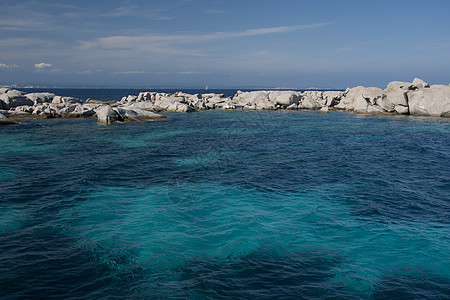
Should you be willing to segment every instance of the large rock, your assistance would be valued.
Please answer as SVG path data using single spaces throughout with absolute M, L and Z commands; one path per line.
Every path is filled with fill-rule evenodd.
M 156 92 L 140 92 L 137 98 L 137 101 L 154 101 L 156 98 Z
M 174 104 L 179 103 L 185 103 L 184 97 L 165 96 L 160 96 L 156 98 L 154 104 L 157 106 L 161 107 L 163 110 L 167 110 L 168 107 Z
M 388 112 L 392 112 L 397 111 L 395 108 L 399 106 L 408 108 L 408 99 L 407 92 L 402 90 L 403 91 L 386 91 L 382 98 L 376 103 L 380 104 L 378 105 Z M 404 108 L 400 108 L 400 110 L 404 112 Z
M 407 91 L 411 89 L 412 89 L 412 83 L 399 81 L 393 81 L 389 83 L 387 87 L 386 92 L 396 92 Z
M 24 96 L 25 95 L 21 92 L 16 90 L 8 90 L 7 92 L 0 95 L 0 109 L 6 109 L 6 110 L 21 106 L 27 105 L 30 106 L 34 105 L 34 102 Z
M 442 85 L 434 85 L 429 88 L 424 88 L 417 90 L 412 90 L 407 93 L 408 98 L 409 102 L 409 113 L 412 115 L 418 115 L 435 116 L 450 117 L 450 86 Z
M 124 120 L 122 116 L 121 116 L 114 110 L 109 105 L 105 105 L 96 110 L 96 113 L 97 119 L 99 123 L 108 124 L 112 124 L 118 122 L 123 122 Z
M 112 124 L 118 122 L 138 122 L 152 120 L 156 120 L 165 119 L 165 117 L 161 115 L 155 113 L 140 109 L 133 109 L 122 107 L 111 108 L 108 104 L 97 109 L 96 114 L 98 122 L 106 124 Z
M 69 117 L 91 117 L 95 115 L 96 111 L 97 108 L 101 106 L 97 104 L 84 104 L 82 105 L 74 105 L 72 110 L 69 114 Z
M 338 104 L 342 97 L 344 93 L 345 92 L 337 91 L 324 91 L 326 92 L 322 92 L 322 101 L 323 106 L 332 107 Z
M 412 83 L 412 86 L 417 89 L 429 88 L 430 86 L 430 85 L 421 79 L 417 78 L 415 78 Z
M 377 103 L 382 100 L 384 93 L 382 89 L 374 87 L 367 87 L 359 86 L 349 90 L 345 96 L 335 108 L 340 109 L 348 110 L 356 112 L 367 112 L 383 111 L 378 108 Z M 377 106 L 377 108 L 372 108 L 369 110 L 369 106 Z
M 162 95 L 163 96 L 158 96 L 155 101 L 155 105 L 161 107 L 163 111 L 164 110 L 166 111 L 181 112 L 191 112 L 196 110 L 186 102 L 185 97 L 170 96 Z
M 141 109 L 151 111 L 155 111 L 157 112 L 162 110 L 162 108 L 158 106 L 156 106 L 153 102 L 149 101 L 141 101 L 139 102 L 135 102 L 128 105 L 125 107 L 132 109 Z
M 196 99 L 192 101 L 189 101 L 189 106 L 190 106 L 196 110 L 204 110 L 208 109 L 204 100 L 202 99 Z
M 244 92 L 238 91 L 234 97 L 233 96 L 232 102 L 237 104 L 237 106 L 242 106 L 247 109 L 258 110 L 277 110 L 277 105 L 275 101 L 271 101 L 269 97 L 269 91 L 260 91 Z
M 276 104 L 286 107 L 291 105 L 294 104 L 298 104 L 301 97 L 301 95 L 299 92 L 289 91 L 270 91 L 268 95 L 269 101 Z
M 72 104 L 82 104 L 82 101 L 76 98 L 72 97 L 55 96 L 52 101 L 53 104 L 67 104 L 65 105 Z
M 131 122 L 138 122 L 152 120 L 157 120 L 166 119 L 164 116 L 148 111 L 140 109 L 132 109 L 120 107 L 113 108 L 113 109 L 124 121 Z
M 47 93 L 30 93 L 25 95 L 26 97 L 32 101 L 33 101 L 34 105 L 35 105 L 47 102 L 52 102 L 52 101 L 55 96 L 55 94 L 45 92 Z
M 258 91 L 244 92 L 238 91 L 234 97 L 233 98 L 233 102 L 244 105 L 250 105 L 260 101 L 269 101 L 269 97 L 268 94 L 270 94 L 266 91 Z
M 195 111 L 195 109 L 187 104 L 186 103 L 174 102 L 165 108 L 166 111 L 177 112 L 191 112 Z
M 305 109 L 314 110 L 319 109 L 323 107 L 321 103 L 322 99 L 321 95 L 319 98 L 318 94 L 312 93 L 306 93 L 308 94 L 304 94 L 298 105 L 298 109 Z

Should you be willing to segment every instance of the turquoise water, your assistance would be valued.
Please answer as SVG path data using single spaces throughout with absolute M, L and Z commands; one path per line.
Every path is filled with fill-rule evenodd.
M 318 114 L 314 112 L 262 111 L 207 111 L 188 114 L 167 113 L 167 121 L 104 126 L 91 119 L 23 120 L 22 125 L 0 128 L 0 195 L 0 297 L 91 298 L 208 298 L 299 298 L 380 299 L 406 298 L 445 299 L 450 295 L 450 123 L 448 119 L 395 116 L 356 115 L 343 113 Z

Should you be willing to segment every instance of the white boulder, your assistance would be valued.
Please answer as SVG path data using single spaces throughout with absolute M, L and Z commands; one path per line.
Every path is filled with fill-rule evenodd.
M 25 94 L 21 92 L 16 90 L 8 90 L 7 92 L 0 95 L 0 109 L 6 109 L 6 110 L 21 106 L 22 106 L 26 105 L 31 106 L 35 103 L 23 95 Z
M 121 107 L 113 108 L 113 109 L 124 121 L 131 122 L 137 122 L 150 120 L 165 119 L 165 117 L 161 115 L 148 111 L 140 109 L 132 109 Z
M 409 102 L 409 113 L 412 115 L 424 115 L 435 116 L 450 117 L 450 86 L 442 85 L 434 85 L 429 88 L 425 88 L 408 92 L 407 94 Z
M 82 101 L 76 98 L 72 97 L 55 96 L 52 101 L 53 104 L 82 104 Z
M 412 83 L 412 85 L 413 87 L 418 89 L 429 88 L 430 86 L 430 85 L 421 79 L 417 78 L 415 78 Z
M 373 112 L 378 111 L 382 112 L 384 110 L 377 104 L 382 101 L 384 93 L 382 89 L 375 87 L 367 87 L 359 86 L 354 88 L 349 89 L 339 104 L 335 106 L 337 109 L 341 109 L 348 110 L 356 112 Z M 376 106 L 378 107 L 368 109 L 371 106 Z
M 276 104 L 287 107 L 293 104 L 298 104 L 299 101 L 302 95 L 298 92 L 290 91 L 270 91 L 268 95 L 269 101 Z
M 28 94 L 24 95 L 33 102 L 34 104 L 35 105 L 47 102 L 51 102 L 55 96 L 55 94 L 51 93 L 30 93 Z
M 108 105 L 104 105 L 97 109 L 96 112 L 97 119 L 99 123 L 108 124 L 112 124 L 120 121 L 120 122 L 124 121 L 123 117 L 121 116 L 114 110 Z
M 131 104 L 126 106 L 127 108 L 134 109 L 141 109 L 151 111 L 161 111 L 162 109 L 158 106 L 156 106 L 153 102 L 149 101 L 138 101 L 140 102 L 135 102 Z

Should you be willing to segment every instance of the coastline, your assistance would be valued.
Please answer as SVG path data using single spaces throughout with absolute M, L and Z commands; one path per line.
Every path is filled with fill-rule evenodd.
M 443 117 L 450 117 L 450 86 L 442 85 L 431 85 L 416 77 L 412 83 L 396 81 L 389 83 L 386 89 L 359 86 L 341 91 L 316 91 L 308 90 L 302 91 L 264 90 L 249 91 L 247 92 L 237 91 L 234 96 L 212 93 L 190 94 L 182 92 L 169 93 L 159 92 L 141 92 L 137 95 L 129 95 L 118 101 L 103 101 L 91 99 L 82 100 L 72 97 L 65 97 L 46 92 L 34 93 L 28 93 L 6 88 L 0 88 L 0 125 L 8 125 L 17 124 L 21 118 L 52 118 L 59 117 L 66 118 L 89 117 L 96 117 L 100 123 L 109 124 L 125 122 L 136 122 L 167 119 L 159 113 L 168 112 L 190 112 L 215 109 L 270 110 L 314 110 L 323 113 L 339 110 L 348 112 L 368 114 L 392 114 Z

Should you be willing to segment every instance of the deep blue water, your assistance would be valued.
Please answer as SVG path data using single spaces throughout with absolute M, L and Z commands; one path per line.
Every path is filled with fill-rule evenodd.
M 40 298 L 151 299 L 155 298 L 204 299 L 252 298 L 257 299 L 449 299 L 450 289 L 450 119 L 337 113 L 321 114 L 310 111 L 238 111 L 226 112 L 217 110 L 185 114 L 167 113 L 167 121 L 100 126 L 95 119 L 67 119 L 23 120 L 19 126 L 0 127 L 0 298 Z

